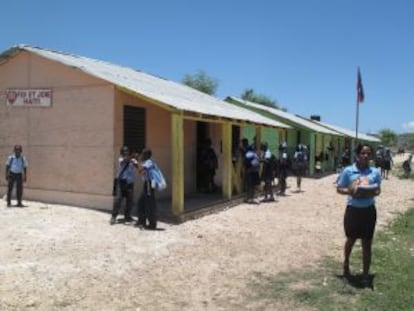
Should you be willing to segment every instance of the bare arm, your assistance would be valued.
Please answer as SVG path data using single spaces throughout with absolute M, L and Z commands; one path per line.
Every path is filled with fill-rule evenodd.
M 368 194 L 361 193 L 357 193 L 356 190 L 357 187 L 348 187 L 350 188 L 342 187 L 338 187 L 337 189 L 337 193 L 345 195 L 349 195 L 356 198 L 370 197 L 374 196 L 378 196 L 381 192 L 381 188 L 379 187 L 372 193 L 366 193 Z
M 338 187 L 337 189 L 337 193 L 345 195 L 352 195 L 353 191 L 352 189 L 345 187 Z

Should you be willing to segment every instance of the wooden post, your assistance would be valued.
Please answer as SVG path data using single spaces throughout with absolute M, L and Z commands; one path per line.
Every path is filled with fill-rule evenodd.
M 260 146 L 262 141 L 262 126 L 256 126 L 255 129 L 255 137 L 256 139 L 254 149 L 255 147 L 256 151 L 260 150 Z
M 316 144 L 315 135 L 316 135 L 314 132 L 310 131 L 309 134 L 309 158 L 310 156 L 309 163 L 309 175 L 313 175 L 315 170 L 315 158 Z
M 321 134 L 321 155 L 322 153 L 321 162 L 321 171 L 324 172 L 325 172 L 326 165 L 325 156 L 326 148 L 325 144 L 326 134 Z
M 175 216 L 179 216 L 183 214 L 184 210 L 184 140 L 183 119 L 182 115 L 178 113 L 172 113 L 171 125 L 172 149 L 171 161 L 172 175 L 172 211 Z
M 231 199 L 232 195 L 232 174 L 233 170 L 232 159 L 232 127 L 231 123 L 222 123 L 222 151 L 223 159 L 222 163 L 223 167 L 222 169 L 223 173 L 222 180 L 222 194 L 225 199 Z

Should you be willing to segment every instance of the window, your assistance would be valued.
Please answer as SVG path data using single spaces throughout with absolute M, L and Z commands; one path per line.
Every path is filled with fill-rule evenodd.
M 128 146 L 131 152 L 141 152 L 146 144 L 146 130 L 146 123 L 145 110 L 144 108 L 128 106 L 124 106 L 123 115 L 124 113 L 123 119 L 124 123 L 123 134 L 123 139 L 124 145 Z

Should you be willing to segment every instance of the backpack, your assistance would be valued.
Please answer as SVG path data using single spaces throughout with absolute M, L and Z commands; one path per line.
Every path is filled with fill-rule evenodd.
M 161 171 L 155 163 L 153 163 L 153 166 L 148 170 L 149 176 L 150 181 L 151 179 L 151 187 L 159 191 L 165 190 L 167 188 L 167 184 L 165 179 Z
M 301 163 L 305 161 L 305 156 L 303 151 L 300 151 L 297 153 L 296 162 L 300 162 Z
M 254 171 L 258 171 L 260 166 L 260 163 L 258 155 L 252 150 L 248 150 L 245 155 L 245 168 Z
M 272 172 L 275 172 L 277 170 L 278 164 L 278 160 L 274 154 L 272 154 L 270 159 L 269 161 L 269 165 Z
M 410 171 L 411 169 L 411 163 L 410 165 L 411 161 L 409 160 L 405 160 L 402 165 L 402 166 L 405 172 L 406 171 Z
M 282 167 L 287 167 L 289 163 L 289 159 L 287 153 L 285 152 L 284 151 L 281 155 L 280 160 L 279 158 L 279 162 L 278 164 Z
M 391 153 L 388 151 L 386 151 L 383 157 L 384 160 L 387 161 L 391 161 Z

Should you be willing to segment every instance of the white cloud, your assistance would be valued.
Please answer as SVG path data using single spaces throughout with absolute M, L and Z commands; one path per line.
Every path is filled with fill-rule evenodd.
M 414 131 L 414 121 L 408 121 L 410 122 L 403 123 L 402 126 L 405 130 L 412 131 Z

